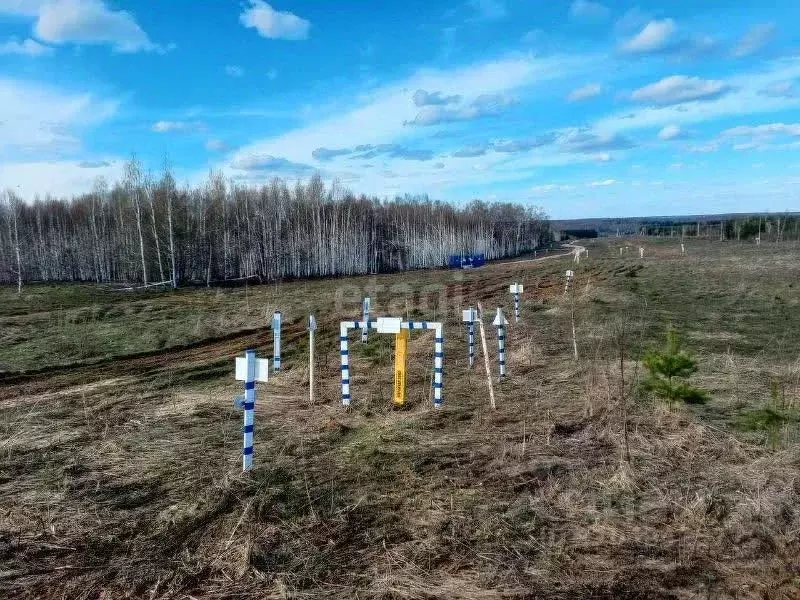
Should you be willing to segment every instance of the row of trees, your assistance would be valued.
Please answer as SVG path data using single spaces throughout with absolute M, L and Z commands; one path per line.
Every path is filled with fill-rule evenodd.
M 9 191 L 3 193 L 0 215 L 0 282 L 16 282 L 21 287 L 23 281 L 73 281 L 165 283 L 176 287 L 182 283 L 206 283 L 255 277 L 264 281 L 297 276 L 343 275 L 442 266 L 453 253 L 485 253 L 489 259 L 518 255 L 550 242 L 549 222 L 540 211 L 513 204 L 473 202 L 462 208 L 423 197 L 405 197 L 387 201 L 354 195 L 335 184 L 327 188 L 319 176 L 293 186 L 277 179 L 261 187 L 237 185 L 212 172 L 205 186 L 179 189 L 168 169 L 157 181 L 143 176 L 139 162 L 129 162 L 124 180 L 111 188 L 100 179 L 92 192 L 70 200 L 46 199 L 27 204 Z
M 782 214 L 733 216 L 716 220 L 690 222 L 692 223 L 653 223 L 642 228 L 642 234 L 646 235 L 692 237 L 704 237 L 725 240 L 759 240 L 776 242 L 792 240 L 800 240 L 800 217 L 795 213 Z

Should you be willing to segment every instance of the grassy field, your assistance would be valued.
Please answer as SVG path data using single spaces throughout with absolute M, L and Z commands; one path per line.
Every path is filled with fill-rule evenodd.
M 0 290 L 0 598 L 770 598 L 800 598 L 800 452 L 798 446 L 800 380 L 800 246 L 691 241 L 683 257 L 676 239 L 595 241 L 578 267 L 566 258 L 496 263 L 471 272 L 432 271 L 227 288 L 134 293 L 96 286 L 30 285 L 19 299 L 11 287 Z M 359 317 L 362 295 L 373 297 L 373 313 L 445 320 L 444 409 L 431 409 L 432 335 L 414 332 L 410 346 L 409 403 L 401 410 L 391 408 L 393 340 L 373 333 L 367 346 L 351 335 L 352 411 L 342 410 L 339 387 L 338 320 Z M 663 344 L 667 325 L 673 325 L 700 365 L 693 382 L 711 395 L 707 405 L 669 408 L 640 391 L 642 351 Z M 241 414 L 231 404 L 243 385 L 233 380 L 233 357 L 252 347 L 271 355 L 271 313 L 284 312 L 284 370 L 257 388 L 255 470 L 241 475 Z M 507 342 L 509 377 L 495 381 L 497 410 L 490 409 L 481 356 L 470 371 L 460 310 L 481 301 L 488 312 L 502 304 L 511 321 Z M 311 311 L 318 317 L 317 403 L 309 406 L 306 319 Z M 508 283 L 525 283 L 521 322 L 514 325 Z M 563 296 L 565 268 L 575 268 L 574 294 Z M 573 357 L 570 314 L 574 302 L 579 359 Z M 496 373 L 496 333 L 488 327 L 490 355 Z

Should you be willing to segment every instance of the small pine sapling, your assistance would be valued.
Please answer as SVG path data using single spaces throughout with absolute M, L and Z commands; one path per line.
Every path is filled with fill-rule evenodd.
M 678 334 L 670 327 L 667 333 L 667 345 L 665 350 L 651 350 L 644 355 L 642 362 L 648 374 L 643 383 L 643 388 L 664 400 L 672 407 L 677 402 L 682 401 L 688 404 L 701 404 L 709 400 L 706 392 L 689 384 L 686 380 L 697 371 L 697 362 L 687 351 L 681 349 Z

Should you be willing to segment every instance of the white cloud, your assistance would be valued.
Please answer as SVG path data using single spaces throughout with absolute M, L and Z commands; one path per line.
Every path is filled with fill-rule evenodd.
M 594 181 L 588 184 L 589 187 L 606 187 L 620 183 L 614 179 L 607 179 L 599 181 Z
M 228 144 L 222 140 L 218 139 L 209 139 L 205 144 L 205 148 L 210 151 L 217 152 L 224 151 L 228 149 Z
M 94 161 L 64 160 L 20 162 L 0 161 L 0 181 L 14 188 L 24 199 L 31 199 L 37 196 L 69 197 L 91 190 L 97 178 L 103 176 L 109 183 L 122 179 L 124 161 L 111 159 L 103 159 Z
M 158 133 L 184 132 L 201 131 L 205 130 L 205 126 L 201 123 L 197 122 L 178 121 L 160 120 L 153 124 L 151 128 L 152 131 Z
M 579 101 L 589 99 L 600 95 L 603 91 L 602 85 L 595 83 L 590 83 L 574 90 L 568 95 L 567 100 L 571 102 Z
M 608 17 L 610 13 L 609 9 L 601 3 L 589 0 L 575 0 L 571 3 L 569 11 L 570 17 L 577 19 L 604 19 Z
M 616 134 L 599 134 L 594 132 L 581 130 L 570 130 L 563 134 L 559 139 L 559 143 L 562 149 L 567 152 L 595 155 L 609 151 L 630 149 L 635 146 L 633 141 L 623 136 Z
M 249 0 L 250 7 L 244 10 L 240 16 L 240 22 L 247 28 L 254 28 L 263 37 L 272 39 L 303 40 L 308 38 L 311 22 L 290 12 L 278 11 L 262 0 Z
M 228 76 L 235 77 L 242 77 L 244 74 L 244 69 L 237 65 L 225 65 L 225 72 Z
M 573 190 L 574 186 L 570 184 L 543 184 L 541 185 L 537 185 L 530 188 L 531 192 L 536 195 L 545 195 L 552 192 Z
M 715 152 L 719 150 L 719 144 L 716 142 L 710 142 L 708 143 L 699 145 L 691 146 L 689 149 L 690 152 L 697 153 L 710 153 Z
M 764 124 L 752 126 L 748 125 L 731 128 L 722 132 L 721 137 L 741 137 L 745 136 L 760 137 L 768 137 L 784 135 L 785 136 L 800 137 L 800 123 L 793 124 L 777 123 Z
M 21 42 L 15 39 L 11 39 L 1 44 L 0 45 L 0 55 L 5 54 L 14 54 L 35 57 L 50 55 L 53 53 L 53 49 L 29 38 Z
M 408 125 L 427 126 L 463 121 L 467 121 L 489 116 L 498 115 L 503 109 L 516 103 L 517 99 L 512 96 L 501 94 L 485 94 L 477 97 L 472 102 L 459 107 L 449 108 L 440 104 L 423 106 L 414 119 L 406 122 Z
M 340 114 L 279 135 L 249 144 L 238 152 L 285 156 L 289 159 L 301 162 L 312 160 L 312 152 L 319 148 L 337 146 L 344 140 L 351 146 L 392 142 L 419 135 L 419 129 L 404 126 L 405 122 L 413 120 L 419 111 L 409 99 L 409 90 L 434 89 L 445 95 L 461 94 L 471 102 L 482 95 L 505 94 L 521 88 L 569 76 L 584 63 L 580 60 L 562 57 L 542 58 L 509 58 L 482 63 L 449 71 L 423 70 L 407 79 L 383 86 L 365 96 L 360 106 L 353 107 L 349 96 Z
M 46 2 L 34 2 L 25 14 L 38 16 L 34 29 L 37 38 L 49 43 L 110 44 L 119 52 L 157 51 L 162 49 L 152 42 L 128 11 L 109 9 L 102 0 L 53 0 Z
M 667 18 L 662 20 L 652 20 L 635 36 L 622 44 L 621 48 L 623 52 L 631 54 L 643 54 L 661 51 L 668 47 L 669 42 L 676 29 L 675 22 L 671 19 Z
M 419 88 L 412 97 L 414 104 L 419 107 L 439 105 L 456 104 L 462 100 L 460 95 L 443 96 L 440 92 L 428 92 Z
M 262 176 L 267 175 L 300 176 L 312 174 L 318 170 L 310 165 L 291 161 L 283 157 L 279 157 L 270 155 L 254 154 L 241 156 L 231 163 L 231 168 L 240 171 L 260 173 Z
M 732 51 L 732 55 L 738 57 L 742 57 L 750 55 L 759 51 L 773 38 L 776 28 L 773 23 L 766 23 L 753 26 L 742 38 Z
M 11 160 L 24 160 L 30 156 L 39 160 L 45 157 L 55 157 L 80 148 L 78 133 L 86 127 L 105 121 L 116 113 L 117 102 L 99 99 L 89 93 L 64 91 L 55 87 L 34 82 L 0 77 L 0 162 Z
M 679 75 L 674 75 L 663 79 L 657 82 L 638 89 L 631 94 L 631 98 L 636 101 L 661 106 L 666 106 L 689 102 L 716 99 L 731 91 L 731 86 L 719 80 L 707 80 L 696 77 L 690 77 Z
M 373 160 L 352 157 L 349 153 L 335 151 L 345 140 L 348 147 L 393 144 L 411 149 L 423 148 L 432 140 L 444 139 L 430 133 L 428 128 L 403 126 L 421 111 L 410 99 L 416 89 L 437 90 L 444 96 L 461 95 L 463 104 L 486 106 L 486 98 L 513 97 L 523 90 L 525 95 L 537 93 L 552 81 L 583 76 L 589 62 L 585 56 L 520 57 L 513 56 L 446 70 L 421 70 L 408 78 L 389 83 L 362 94 L 349 94 L 325 109 L 332 115 L 275 136 L 253 142 L 236 150 L 218 163 L 218 168 L 234 176 L 239 173 L 231 168 L 231 164 L 251 156 L 279 157 L 298 164 L 324 168 L 328 177 L 336 177 L 357 171 L 357 189 L 366 193 L 385 194 L 388 184 L 381 171 L 387 169 L 397 174 L 403 192 L 414 193 L 449 194 L 454 187 L 464 191 L 465 186 L 528 180 L 533 169 L 544 166 L 573 164 L 595 160 L 591 153 L 553 152 L 553 144 L 540 146 L 538 138 L 523 141 L 530 150 L 515 152 L 521 146 L 501 140 L 491 144 L 492 152 L 471 158 L 456 158 L 442 154 L 430 160 L 410 160 L 396 153 L 385 154 Z M 246 174 L 252 182 L 264 181 L 263 173 L 251 172 Z M 361 168 L 363 160 L 377 168 Z M 453 149 L 441 149 L 445 154 Z
M 610 133 L 644 128 L 663 127 L 670 124 L 685 125 L 741 116 L 796 110 L 800 108 L 800 97 L 776 97 L 764 95 L 760 91 L 778 82 L 797 79 L 800 75 L 800 57 L 786 58 L 760 64 L 752 69 L 727 78 L 730 92 L 705 101 L 668 105 L 654 104 L 631 111 L 630 109 L 598 119 L 594 124 L 594 130 Z
M 658 135 L 659 139 L 666 141 L 670 141 L 684 139 L 688 138 L 688 133 L 679 126 L 674 124 L 670 124 L 661 129 Z

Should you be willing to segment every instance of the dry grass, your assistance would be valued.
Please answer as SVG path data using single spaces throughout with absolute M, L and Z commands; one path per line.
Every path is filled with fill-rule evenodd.
M 358 314 L 358 293 L 338 307 L 332 302 L 338 285 L 370 285 L 372 278 L 287 284 L 223 292 L 224 303 L 205 290 L 135 300 L 142 312 L 168 314 L 188 324 L 224 315 L 229 336 L 165 350 L 124 342 L 143 356 L 115 359 L 113 346 L 95 348 L 90 360 L 106 356 L 101 367 L 76 365 L 36 374 L 7 376 L 0 392 L 0 587 L 4 598 L 666 598 L 798 598 L 800 574 L 800 451 L 789 433 L 773 451 L 762 433 L 738 431 L 732 424 L 741 411 L 770 402 L 770 382 L 778 380 L 786 402 L 798 402 L 800 341 L 783 331 L 797 325 L 797 297 L 786 278 L 797 274 L 797 248 L 761 246 L 763 255 L 727 244 L 687 245 L 689 256 L 682 259 L 669 242 L 649 242 L 646 260 L 620 259 L 615 246 L 596 245 L 578 270 L 576 294 L 581 360 L 573 361 L 561 262 L 491 265 L 454 281 L 444 272 L 378 276 L 377 306 L 409 305 L 422 318 L 442 317 L 443 308 L 424 301 L 424 287 L 444 282 L 449 298 L 461 293 L 463 304 L 511 305 L 506 285 L 517 278 L 526 284 L 522 324 L 509 326 L 508 338 L 509 377 L 497 384 L 498 410 L 490 411 L 480 360 L 472 372 L 466 368 L 466 337 L 454 304 L 446 312 L 445 409 L 430 409 L 431 334 L 412 335 L 408 407 L 391 409 L 392 341 L 373 334 L 367 347 L 352 338 L 353 411 L 340 407 L 335 322 Z M 706 408 L 669 411 L 636 394 L 638 352 L 661 337 L 663 321 L 676 322 L 702 363 L 698 381 L 714 398 Z M 231 406 L 242 385 L 232 381 L 232 357 L 253 344 L 266 353 L 271 337 L 258 328 L 275 305 L 287 314 L 285 370 L 258 389 L 255 470 L 245 477 L 240 472 L 241 414 Z M 311 309 L 320 317 L 317 406 L 307 405 L 304 316 Z M 629 412 L 630 464 L 624 460 L 619 368 L 614 340 L 621 321 L 627 329 L 625 402 Z M 13 314 L 23 337 L 32 336 L 49 314 L 39 305 L 36 318 Z M 101 326 L 123 331 L 126 321 L 113 317 Z M 146 331 L 164 323 L 158 317 L 139 326 Z M 489 332 L 493 361 L 497 341 Z

